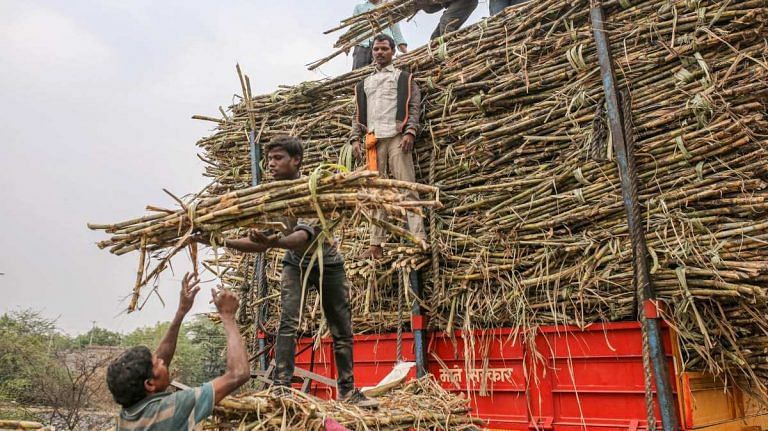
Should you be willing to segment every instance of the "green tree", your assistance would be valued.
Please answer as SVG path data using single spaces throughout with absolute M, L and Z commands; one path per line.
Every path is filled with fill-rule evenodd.
M 90 330 L 83 334 L 78 335 L 74 340 L 74 344 L 78 347 L 84 347 L 93 345 L 96 346 L 117 346 L 121 344 L 122 335 L 119 333 L 95 326 Z
M 69 347 L 72 343 L 67 337 L 57 332 L 54 320 L 43 317 L 40 312 L 28 309 L 6 313 L 0 316 L 0 399 L 13 400 L 19 402 L 34 402 L 38 401 L 37 387 L 34 383 L 34 377 L 44 370 L 51 369 L 55 364 L 51 356 L 52 352 Z
M 222 328 L 212 322 L 204 316 L 197 316 L 183 324 L 179 332 L 179 336 L 175 355 L 170 367 L 173 378 L 187 385 L 196 386 L 208 381 L 222 373 L 225 367 L 225 360 L 222 353 L 226 345 L 226 340 Z M 139 328 L 123 337 L 123 345 L 130 346 L 144 345 L 155 351 L 169 326 L 168 321 L 147 327 Z
M 222 326 L 214 323 L 205 316 L 199 315 L 185 325 L 186 335 L 197 349 L 196 356 L 198 361 L 194 385 L 198 385 L 210 380 L 223 374 L 226 367 L 225 351 L 226 343 L 226 337 Z

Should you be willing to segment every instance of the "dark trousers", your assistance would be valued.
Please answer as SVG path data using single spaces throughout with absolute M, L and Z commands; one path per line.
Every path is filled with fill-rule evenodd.
M 453 0 L 445 9 L 440 19 L 438 26 L 431 35 L 431 39 L 433 40 L 445 34 L 459 29 L 467 20 L 476 8 L 478 4 L 478 0 Z M 430 10 L 425 9 L 426 12 L 430 13 Z
M 353 50 L 353 65 L 352 70 L 358 69 L 369 65 L 373 62 L 372 51 L 370 47 L 365 47 L 357 45 Z
M 324 269 L 322 281 L 316 264 L 309 275 L 307 288 L 317 288 L 321 296 L 321 303 L 333 340 L 334 355 L 338 372 L 337 380 L 338 394 L 344 394 L 354 388 L 351 315 L 349 300 L 349 287 L 343 265 L 326 265 Z M 290 386 L 295 366 L 295 350 L 296 338 L 299 325 L 299 314 L 303 307 L 302 286 L 304 272 L 299 266 L 284 263 L 281 287 L 281 311 L 280 322 L 275 349 L 275 370 L 274 385 Z
M 492 16 L 497 14 L 501 12 L 506 8 L 510 6 L 520 4 L 526 0 L 489 0 L 489 12 Z

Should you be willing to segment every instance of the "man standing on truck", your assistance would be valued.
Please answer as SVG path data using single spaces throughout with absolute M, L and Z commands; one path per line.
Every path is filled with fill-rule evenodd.
M 419 131 L 419 122 L 421 107 L 421 94 L 411 74 L 394 67 L 392 63 L 396 41 L 384 34 L 378 34 L 373 41 L 374 71 L 355 87 L 356 106 L 350 139 L 355 157 L 362 158 L 362 149 L 365 144 L 369 170 L 377 170 L 383 175 L 391 174 L 397 180 L 415 182 L 415 170 L 413 156 L 414 141 Z M 382 244 L 386 238 L 384 229 L 372 224 L 370 248 L 360 257 L 378 259 L 383 255 Z M 417 240 L 424 240 L 425 232 L 422 218 L 410 212 L 407 216 L 409 230 Z M 416 192 L 410 192 L 410 199 L 418 199 Z M 385 214 L 379 213 L 376 217 L 382 219 Z
M 339 400 L 365 408 L 376 408 L 379 403 L 366 397 L 354 387 L 353 364 L 353 337 L 348 283 L 344 267 L 344 259 L 330 240 L 317 241 L 322 229 L 317 218 L 305 218 L 285 217 L 275 221 L 283 223 L 282 231 L 276 235 L 251 230 L 247 237 L 224 240 L 225 246 L 241 252 L 260 253 L 275 248 L 286 250 L 283 262 L 281 286 L 281 310 L 279 327 L 275 347 L 275 373 L 273 379 L 278 395 L 288 395 L 295 368 L 295 347 L 300 313 L 303 307 L 306 293 L 303 287 L 303 280 L 307 278 L 310 287 L 316 287 L 320 293 L 323 311 L 333 338 L 333 347 L 337 370 L 337 392 Z M 267 166 L 273 178 L 277 181 L 293 180 L 301 177 L 300 169 L 303 159 L 303 147 L 300 139 L 290 136 L 276 136 L 266 146 Z M 322 272 L 319 263 L 312 263 L 311 256 L 322 246 Z M 196 236 L 197 241 L 209 244 L 207 240 Z
M 416 11 L 422 10 L 429 14 L 432 14 L 444 10 L 437 27 L 433 32 L 430 38 L 432 41 L 445 34 L 459 29 L 467 20 L 478 5 L 478 0 L 417 0 L 414 2 Z
M 115 401 L 122 406 L 116 425 L 116 431 L 173 431 L 199 429 L 198 424 L 213 413 L 213 406 L 250 379 L 250 368 L 247 355 L 234 317 L 239 303 L 237 296 L 228 290 L 212 290 L 213 301 L 219 312 L 226 335 L 227 345 L 226 371 L 223 375 L 199 387 L 172 393 L 166 391 L 171 383 L 168 368 L 174 356 L 181 323 L 192 307 L 195 297 L 199 290 L 197 277 L 186 274 L 183 279 L 178 310 L 157 350 L 154 354 L 145 346 L 139 346 L 128 349 L 109 365 L 107 372 L 107 383 Z
M 367 66 L 371 64 L 373 60 L 371 47 L 372 39 L 368 39 L 355 46 L 353 52 L 353 70 Z M 394 39 L 398 50 L 403 54 L 407 53 L 407 43 L 403 37 L 398 22 L 382 30 L 382 34 L 386 34 Z M 381 0 L 368 0 L 358 4 L 354 8 L 353 15 L 356 16 L 374 9 L 383 1 Z

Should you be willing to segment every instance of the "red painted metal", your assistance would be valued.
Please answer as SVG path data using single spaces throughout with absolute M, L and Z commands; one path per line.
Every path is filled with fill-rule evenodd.
M 661 317 L 662 313 L 662 303 L 656 300 L 652 299 L 646 299 L 643 304 L 644 314 L 646 318 L 651 319 L 657 319 Z
M 411 318 L 411 326 L 414 331 L 419 330 L 426 329 L 426 319 L 424 315 L 413 315 Z
M 692 397 L 686 396 L 684 399 L 684 410 L 683 415 L 685 421 L 683 425 L 684 426 L 689 429 L 694 428 L 693 410 L 693 406 Z M 684 373 L 682 380 L 683 389 L 687 394 L 691 394 L 690 376 Z
M 472 402 L 473 414 L 486 420 L 490 429 L 527 430 L 533 429 L 566 431 L 587 429 L 604 431 L 638 429 L 647 429 L 640 325 L 632 322 L 593 325 L 584 330 L 575 327 L 555 326 L 540 328 L 533 334 L 510 329 L 479 331 L 465 337 L 460 334 L 430 333 L 428 348 L 429 370 L 447 391 L 466 393 Z M 392 334 L 355 337 L 354 353 L 356 383 L 358 387 L 374 385 L 390 371 L 396 360 L 396 336 Z M 324 340 L 315 357 L 314 372 L 330 377 L 335 376 L 330 340 Z M 413 336 L 409 333 L 404 333 L 402 350 L 405 361 L 413 360 Z M 310 352 L 306 351 L 297 357 L 297 366 L 309 369 Z M 313 392 L 320 397 L 334 396 L 332 389 L 313 385 Z M 664 333 L 665 351 L 671 352 L 669 335 Z M 299 340 L 300 348 L 312 340 Z M 671 355 L 667 362 L 673 367 Z

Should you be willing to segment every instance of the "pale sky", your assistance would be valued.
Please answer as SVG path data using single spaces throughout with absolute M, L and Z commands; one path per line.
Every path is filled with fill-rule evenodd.
M 118 257 L 94 246 L 105 234 L 88 230 L 86 222 L 109 223 L 140 216 L 148 203 L 173 208 L 172 200 L 161 191 L 164 187 L 178 195 L 198 191 L 205 183 L 195 141 L 209 134 L 213 124 L 189 119 L 194 114 L 218 116 L 218 106 L 227 107 L 240 91 L 235 69 L 237 62 L 250 77 L 254 94 L 269 93 L 280 84 L 292 84 L 347 72 L 352 60 L 342 55 L 316 72 L 306 71 L 305 64 L 329 54 L 339 33 L 325 36 L 322 32 L 350 15 L 356 1 L 331 0 L 233 1 L 68 0 L 64 1 L 0 0 L 0 203 L 0 312 L 31 307 L 52 318 L 57 317 L 60 328 L 71 335 L 87 331 L 92 324 L 122 332 L 169 319 L 175 310 L 185 257 L 176 258 L 177 274 L 165 273 L 158 290 L 166 301 L 165 307 L 153 296 L 142 311 L 123 314 L 134 280 L 138 256 L 134 253 Z M 401 27 L 411 49 L 425 44 L 440 15 L 421 14 Z M 203 291 L 195 307 L 196 312 L 208 311 L 210 293 Z M 487 4 L 482 1 L 469 23 L 488 15 Z

